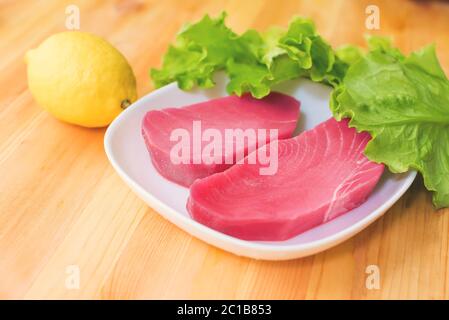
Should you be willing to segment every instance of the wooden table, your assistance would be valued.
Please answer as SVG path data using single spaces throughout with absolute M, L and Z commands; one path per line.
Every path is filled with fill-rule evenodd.
M 58 122 L 37 105 L 28 90 L 23 55 L 53 33 L 65 30 L 66 6 L 74 3 L 80 8 L 82 29 L 104 36 L 128 58 L 137 76 L 139 95 L 144 95 L 153 89 L 148 76 L 148 68 L 159 65 L 161 56 L 182 24 L 200 18 L 205 12 L 214 15 L 225 9 L 229 13 L 228 24 L 240 32 L 250 28 L 263 29 L 273 24 L 286 25 L 291 17 L 296 14 L 312 17 L 316 21 L 319 31 L 334 45 L 348 43 L 363 44 L 363 34 L 369 32 L 365 27 L 367 4 L 377 4 L 380 9 L 380 31 L 370 32 L 393 35 L 398 46 L 407 52 L 431 42 L 438 44 L 438 54 L 445 71 L 449 74 L 449 5 L 442 2 L 366 1 L 231 0 L 127 1 L 32 1 L 0 0 L 0 298 L 7 298 L 249 298 L 301 299 L 306 298 L 449 298 L 449 209 L 434 212 L 430 196 L 424 189 L 422 180 L 418 179 L 402 199 L 381 219 L 353 238 L 330 250 L 307 258 L 282 262 L 257 261 L 236 256 L 203 243 L 166 221 L 133 194 L 113 170 L 106 158 L 103 148 L 104 129 L 86 129 Z M 380 274 L 380 289 L 369 289 L 365 286 L 370 265 L 378 266 Z M 78 288 L 74 276 L 80 275 Z

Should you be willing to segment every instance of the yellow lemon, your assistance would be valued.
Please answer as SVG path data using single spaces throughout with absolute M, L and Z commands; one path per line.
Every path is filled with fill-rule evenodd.
M 25 59 L 27 64 L 28 84 L 31 92 L 38 103 L 45 109 L 59 119 L 71 123 L 87 127 L 102 127 L 108 125 L 123 109 L 136 100 L 137 96 L 135 76 L 129 64 L 122 54 L 104 39 L 89 33 L 72 31 L 55 34 L 49 37 L 36 48 L 27 52 Z

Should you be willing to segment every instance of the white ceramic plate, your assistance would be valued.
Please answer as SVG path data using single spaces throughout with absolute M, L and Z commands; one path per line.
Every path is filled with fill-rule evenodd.
M 338 244 L 365 228 L 378 218 L 396 202 L 410 186 L 416 175 L 416 171 L 405 174 L 393 174 L 386 172 L 374 191 L 363 205 L 333 220 L 286 241 L 276 242 L 244 241 L 221 233 L 192 220 L 186 209 L 186 203 L 188 196 L 188 189 L 168 181 L 157 173 L 151 162 L 141 134 L 141 122 L 145 113 L 150 110 L 191 104 L 226 95 L 224 76 L 220 74 L 217 78 L 217 86 L 213 89 L 184 92 L 177 88 L 176 84 L 170 84 L 143 97 L 123 112 L 108 128 L 104 141 L 106 153 L 113 167 L 128 186 L 150 206 L 171 222 L 192 235 L 210 244 L 236 254 L 259 259 L 282 260 L 302 257 L 322 251 Z M 296 80 L 280 86 L 276 90 L 292 95 L 301 101 L 301 116 L 298 127 L 300 131 L 310 129 L 331 116 L 328 104 L 330 88 L 307 80 Z

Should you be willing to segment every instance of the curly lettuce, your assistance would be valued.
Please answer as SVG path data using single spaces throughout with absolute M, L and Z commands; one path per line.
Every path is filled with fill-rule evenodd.
M 426 188 L 433 192 L 433 202 L 436 208 L 449 207 L 449 82 L 438 62 L 434 46 L 429 46 L 406 57 L 398 50 L 392 47 L 388 40 L 381 38 L 371 38 L 369 42 L 369 53 L 352 61 L 342 82 L 333 92 L 331 99 L 331 109 L 336 119 L 351 118 L 350 125 L 360 131 L 368 131 L 372 137 L 364 152 L 370 160 L 386 164 L 392 172 L 399 173 L 414 169 L 422 174 Z
M 236 47 L 234 39 L 238 36 L 224 25 L 225 14 L 223 14 L 215 20 L 206 15 L 202 20 L 195 24 L 185 27 L 178 35 L 175 44 L 170 46 L 163 59 L 163 64 L 161 70 L 152 69 L 150 73 L 156 87 L 160 87 L 173 82 L 177 82 L 179 87 L 184 90 L 189 90 L 196 86 L 207 88 L 212 87 L 214 84 L 212 79 L 214 72 L 225 67 L 227 60 L 230 55 L 235 56 L 239 50 Z
M 272 86 L 280 82 L 300 77 L 308 77 L 314 81 L 335 84 L 341 82 L 343 72 L 334 72 L 334 65 L 336 58 L 331 47 L 322 37 L 318 35 L 314 24 L 311 20 L 303 18 L 296 18 L 292 20 L 287 29 L 273 28 L 264 33 L 260 33 L 254 30 L 250 30 L 239 36 L 225 25 L 225 13 L 214 19 L 206 15 L 199 22 L 187 26 L 178 34 L 175 44 L 171 46 L 164 57 L 161 69 L 151 69 L 151 76 L 157 88 L 172 82 L 177 82 L 179 87 L 184 90 L 189 90 L 196 86 L 207 88 L 214 86 L 213 75 L 217 70 L 223 70 L 227 73 L 229 80 L 227 92 L 240 95 L 249 91 L 255 98 L 261 98 L 269 94 Z

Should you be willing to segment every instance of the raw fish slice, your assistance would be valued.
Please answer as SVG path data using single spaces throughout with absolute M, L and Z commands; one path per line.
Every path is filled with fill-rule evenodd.
M 337 123 L 333 118 L 294 138 L 278 141 L 278 169 L 275 175 L 260 175 L 261 164 L 238 164 L 225 171 L 197 181 L 191 186 L 187 209 L 193 218 L 203 224 L 229 235 L 246 240 L 280 241 L 288 239 L 328 221 L 357 207 L 364 202 L 375 186 L 382 174 L 384 166 L 368 160 L 363 152 L 370 137 L 368 133 L 357 133 L 355 129 L 349 128 L 347 119 Z
M 255 140 L 247 139 L 243 148 L 238 149 L 236 140 L 232 141 L 233 147 L 231 151 L 225 149 L 224 140 L 221 149 L 221 155 L 217 156 L 217 160 L 210 164 L 204 163 L 203 159 L 198 151 L 192 150 L 187 163 L 174 164 L 169 154 L 178 141 L 170 141 L 170 136 L 175 129 L 186 129 L 191 135 L 190 145 L 193 150 L 193 127 L 194 121 L 201 121 L 201 132 L 210 129 L 217 129 L 224 138 L 226 129 L 247 129 L 262 130 L 278 129 L 278 139 L 290 138 L 295 130 L 299 114 L 299 102 L 292 97 L 279 93 L 274 92 L 262 99 L 256 99 L 247 94 L 241 97 L 230 96 L 188 106 L 181 108 L 170 108 L 151 111 L 146 114 L 142 123 L 142 133 L 154 165 L 160 174 L 169 180 L 188 187 L 198 178 L 203 178 L 215 173 L 220 172 L 228 168 L 258 147 L 270 141 L 269 131 L 266 139 Z M 200 141 L 202 151 L 209 142 Z

